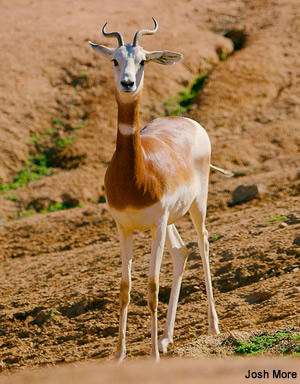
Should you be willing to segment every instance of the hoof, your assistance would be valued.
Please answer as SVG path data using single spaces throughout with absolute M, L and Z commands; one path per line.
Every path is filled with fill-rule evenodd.
M 209 328 L 208 334 L 212 334 L 216 335 L 220 334 L 220 332 L 218 326 L 213 327 Z
M 168 345 L 172 343 L 168 338 L 163 338 L 159 341 L 158 345 L 159 351 L 164 354 L 166 354 L 167 353 Z
M 119 365 L 123 362 L 123 361 L 125 357 L 126 353 L 127 352 L 117 352 L 115 356 L 115 360 L 118 366 Z

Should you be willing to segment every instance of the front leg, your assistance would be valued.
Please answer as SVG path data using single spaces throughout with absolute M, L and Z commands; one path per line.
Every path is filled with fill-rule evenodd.
M 165 330 L 159 343 L 159 351 L 165 353 L 167 352 L 168 345 L 173 343 L 173 337 L 176 312 L 180 290 L 182 278 L 183 273 L 188 256 L 188 251 L 183 242 L 174 224 L 167 226 L 167 233 L 166 240 L 167 246 L 172 257 L 173 263 L 173 282 L 171 291 L 170 296 Z
M 158 330 L 157 321 L 158 294 L 159 290 L 159 275 L 163 253 L 166 235 L 167 221 L 167 217 L 163 216 L 157 224 L 152 230 L 152 243 L 150 265 L 148 288 L 148 303 L 151 314 L 151 341 L 152 345 L 151 350 L 151 357 L 157 362 L 159 362 L 158 340 L 157 331 Z
M 122 275 L 120 287 L 120 314 L 119 333 L 118 338 L 117 349 L 115 357 L 119 364 L 122 362 L 126 354 L 126 342 L 125 344 L 127 317 L 128 307 L 130 299 L 131 281 L 132 250 L 133 246 L 133 235 L 131 231 L 130 232 L 126 231 L 122 226 L 117 225 L 119 234 L 121 248 L 122 264 Z

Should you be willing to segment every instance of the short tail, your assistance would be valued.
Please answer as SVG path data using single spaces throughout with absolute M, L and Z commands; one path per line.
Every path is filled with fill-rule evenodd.
M 233 177 L 234 175 L 234 173 L 230 171 L 222 169 L 223 168 L 219 168 L 211 164 L 210 163 L 210 168 L 216 171 L 221 173 L 227 177 Z

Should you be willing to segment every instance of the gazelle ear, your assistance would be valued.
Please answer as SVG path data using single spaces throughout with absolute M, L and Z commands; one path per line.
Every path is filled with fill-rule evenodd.
M 89 41 L 89 43 L 93 49 L 100 53 L 101 55 L 107 57 L 105 58 L 111 59 L 114 54 L 115 50 L 115 48 L 109 48 L 102 45 L 95 44 Z
M 175 52 L 171 51 L 155 51 L 153 52 L 145 52 L 146 54 L 146 61 L 149 62 L 151 61 L 159 64 L 166 65 L 172 65 L 179 61 L 183 60 L 183 55 L 180 53 Z

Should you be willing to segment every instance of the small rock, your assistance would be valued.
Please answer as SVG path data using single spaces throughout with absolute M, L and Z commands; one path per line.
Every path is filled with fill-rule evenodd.
M 288 227 L 288 224 L 284 222 L 281 222 L 279 225 L 279 227 L 283 228 Z
M 300 170 L 298 170 L 297 173 L 297 179 L 300 179 Z
M 40 327 L 49 317 L 50 319 L 49 311 L 43 310 L 42 310 L 38 312 L 35 319 L 35 321 Z
M 5 362 L 9 364 L 13 364 L 17 363 L 21 361 L 21 357 L 19 356 L 10 355 L 4 359 L 4 363 Z
M 288 223 L 290 225 L 296 224 L 300 223 L 300 216 L 297 216 L 293 214 L 289 214 L 291 215 L 287 215 Z
M 292 288 L 293 292 L 298 293 L 300 292 L 300 287 L 294 287 Z
M 255 184 L 253 185 L 241 185 L 236 188 L 233 192 L 232 195 L 233 203 L 236 204 L 240 204 L 249 201 L 253 199 L 260 194 L 265 192 L 266 191 L 266 187 L 262 184 Z
M 298 272 L 299 270 L 299 268 L 297 267 L 292 270 L 294 272 Z
M 249 303 L 250 304 L 259 303 L 264 301 L 268 299 L 272 296 L 272 293 L 267 291 L 256 291 L 258 292 L 254 292 L 248 295 L 245 301 Z
M 69 194 L 67 193 L 65 193 L 61 195 L 62 201 L 64 205 L 68 208 L 73 208 L 78 206 L 79 205 L 79 201 L 76 197 L 72 196 Z

